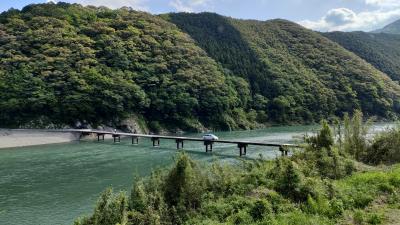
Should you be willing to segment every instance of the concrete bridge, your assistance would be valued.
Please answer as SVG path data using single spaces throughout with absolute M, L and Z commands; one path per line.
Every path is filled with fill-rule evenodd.
M 69 132 L 79 132 L 83 135 L 97 135 L 97 140 L 99 141 L 104 140 L 105 135 L 109 135 L 113 137 L 114 142 L 120 142 L 122 137 L 131 137 L 132 141 L 132 144 L 139 144 L 139 138 L 150 138 L 154 147 L 160 146 L 160 140 L 163 139 L 171 140 L 175 140 L 177 149 L 183 148 L 185 140 L 186 141 L 203 142 L 205 147 L 206 152 L 211 152 L 213 149 L 213 145 L 217 143 L 221 143 L 236 144 L 239 150 L 239 155 L 242 156 L 247 154 L 247 147 L 251 145 L 256 146 L 260 146 L 277 147 L 282 154 L 282 156 L 287 156 L 290 148 L 303 148 L 299 145 L 287 144 L 281 144 L 269 143 L 246 141 L 224 140 L 205 140 L 201 138 L 185 137 L 175 136 L 153 135 L 130 133 L 116 132 L 112 132 L 97 130 L 91 130 L 86 129 L 82 130 L 69 130 Z

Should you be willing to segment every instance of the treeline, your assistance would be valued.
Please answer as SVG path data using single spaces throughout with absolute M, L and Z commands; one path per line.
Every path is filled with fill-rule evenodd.
M 207 128 L 226 130 L 254 128 L 263 124 L 284 123 L 308 123 L 340 115 L 359 108 L 368 116 L 375 115 L 384 118 L 395 118 L 400 111 L 399 102 L 400 86 L 359 58 L 318 34 L 286 21 L 279 20 L 266 22 L 235 20 L 214 14 L 173 14 L 157 16 L 125 8 L 113 10 L 102 7 L 84 7 L 77 4 L 50 3 L 27 6 L 21 10 L 12 9 L 0 15 L 0 127 L 13 127 L 75 126 L 82 123 L 94 126 L 105 124 L 112 126 L 120 124 L 123 119 L 136 115 L 145 120 L 152 130 L 171 129 L 197 130 Z
M 400 139 L 400 128 L 393 128 L 378 135 L 371 142 L 367 140 L 367 125 L 362 122 L 362 113 L 356 112 L 352 118 L 345 116 L 344 122 L 338 122 L 331 127 L 325 121 L 317 135 L 305 138 L 307 143 L 304 151 L 296 152 L 289 158 L 285 157 L 269 161 L 261 159 L 239 163 L 234 165 L 216 163 L 208 166 L 200 165 L 193 161 L 184 153 L 179 153 L 175 163 L 169 170 L 155 171 L 150 177 L 139 180 L 134 185 L 128 197 L 125 193 L 114 194 L 110 189 L 102 194 L 92 215 L 77 220 L 74 225 L 108 225 L 113 224 L 128 225 L 147 224 L 151 225 L 172 224 L 176 225 L 185 224 L 302 224 L 380 224 L 386 221 L 393 223 L 400 222 L 399 217 L 392 218 L 398 211 L 391 210 L 400 207 L 400 165 L 376 168 L 363 165 L 360 161 L 373 165 L 399 163 L 399 149 L 397 144 Z

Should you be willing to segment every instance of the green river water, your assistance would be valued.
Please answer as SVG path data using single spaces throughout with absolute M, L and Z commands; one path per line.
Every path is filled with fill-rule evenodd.
M 75 218 L 91 213 L 99 194 L 108 187 L 113 187 L 114 190 L 129 190 L 135 177 L 149 175 L 153 169 L 168 167 L 173 162 L 173 158 L 176 153 L 176 145 L 174 141 L 161 140 L 161 147 L 152 148 L 150 139 L 140 139 L 139 145 L 130 145 L 130 139 L 122 139 L 120 143 L 114 144 L 111 139 L 103 142 L 88 140 L 63 144 L 57 144 L 7 149 L 0 149 L 0 225 L 67 225 L 72 224 Z M 316 128 L 311 126 L 294 126 L 290 127 L 274 127 L 263 130 L 227 132 L 216 132 L 221 139 L 228 139 L 280 143 L 293 143 L 307 132 L 312 132 Z M 193 159 L 206 163 L 215 160 L 221 160 L 229 163 L 237 160 L 239 152 L 235 145 L 214 144 L 213 153 L 205 153 L 205 149 L 201 142 L 185 142 L 185 151 L 189 153 Z M 261 154 L 265 157 L 275 157 L 281 153 L 274 148 L 262 147 L 249 147 L 247 158 L 256 158 Z M 187 136 L 201 137 L 201 134 L 192 134 Z M 379 130 L 385 125 L 376 126 Z

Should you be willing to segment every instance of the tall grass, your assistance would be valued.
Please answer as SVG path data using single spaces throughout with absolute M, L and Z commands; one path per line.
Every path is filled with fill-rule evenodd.
M 342 143 L 341 147 L 341 151 L 351 156 L 357 160 L 361 160 L 369 144 L 368 142 L 367 135 L 370 128 L 373 120 L 371 118 L 365 122 L 363 120 L 363 115 L 361 111 L 356 110 L 351 118 L 348 114 L 345 114 L 343 122 L 344 126 L 343 127 L 343 137 L 341 137 L 340 143 Z

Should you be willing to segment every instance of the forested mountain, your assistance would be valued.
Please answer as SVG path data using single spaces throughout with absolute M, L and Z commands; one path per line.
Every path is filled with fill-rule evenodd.
M 384 28 L 373 31 L 373 33 L 381 33 L 396 34 L 400 34 L 400 20 L 398 20 L 394 22 L 384 27 Z
M 197 129 L 204 127 L 219 129 L 250 128 L 262 123 L 295 123 L 314 122 L 324 118 L 341 115 L 359 108 L 368 116 L 392 117 L 399 114 L 400 86 L 384 74 L 353 54 L 319 34 L 287 21 L 275 20 L 266 22 L 238 20 L 208 13 L 198 14 L 170 14 L 157 16 L 128 9 L 111 10 L 103 7 L 83 7 L 77 4 L 51 3 L 27 6 L 21 10 L 10 10 L 0 15 L 0 126 L 13 127 L 47 125 L 45 124 L 74 125 L 79 121 L 94 125 L 105 124 L 116 125 L 123 119 L 132 115 L 140 115 L 155 131 L 161 127 L 188 129 Z
M 270 119 L 281 122 L 290 121 L 315 120 L 333 115 L 340 115 L 344 112 L 350 112 L 355 108 L 360 108 L 367 115 L 390 116 L 391 112 L 398 111 L 399 103 L 396 96 L 399 96 L 399 86 L 383 73 L 379 71 L 358 57 L 318 33 L 306 29 L 292 22 L 281 20 L 275 20 L 263 22 L 259 21 L 233 19 L 210 13 L 195 14 L 181 13 L 165 15 L 164 16 L 193 37 L 202 48 L 206 50 L 208 54 L 230 72 L 248 80 L 254 95 L 268 102 L 267 106 L 267 112 Z M 256 101 L 255 108 L 259 105 Z
M 39 120 L 44 123 L 73 124 L 77 121 L 86 121 L 91 124 L 116 122 L 132 113 L 142 115 L 149 121 L 156 121 L 152 124 L 155 130 L 159 121 L 177 127 L 188 129 L 199 125 L 199 121 L 207 126 L 223 129 L 238 128 L 239 123 L 245 123 L 246 119 L 233 117 L 246 108 L 250 98 L 247 83 L 242 79 L 224 74 L 223 70 L 187 35 L 178 30 L 174 25 L 156 16 L 126 9 L 113 10 L 61 3 L 26 6 L 22 11 L 11 10 L 0 15 L 0 126 L 15 126 Z
M 400 81 L 400 35 L 380 33 L 352 32 L 333 32 L 329 33 L 324 33 L 323 35 L 336 42 L 348 50 L 353 52 L 371 64 L 378 69 L 390 76 L 393 80 Z

